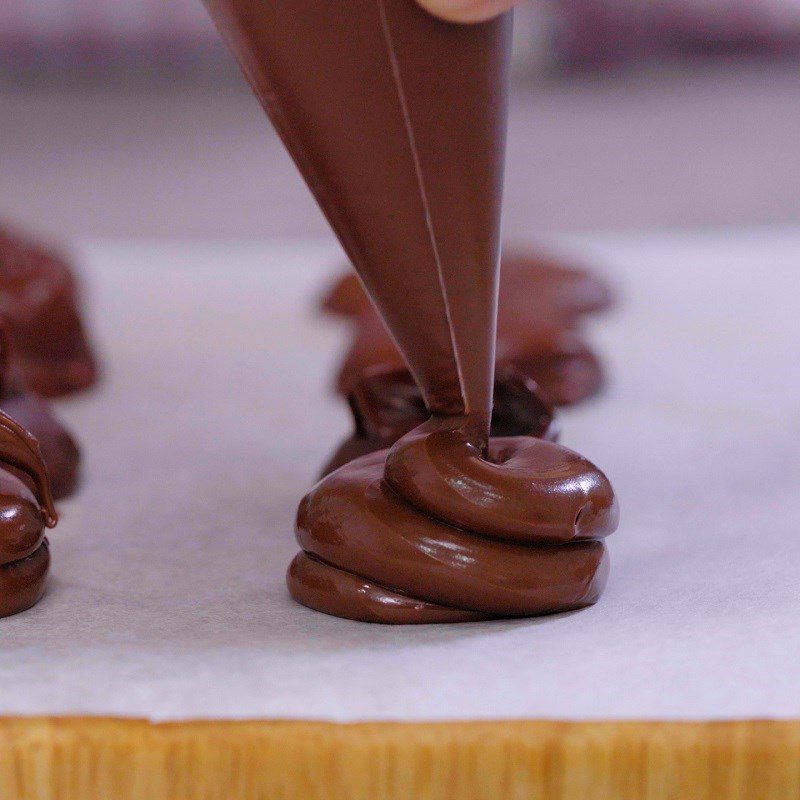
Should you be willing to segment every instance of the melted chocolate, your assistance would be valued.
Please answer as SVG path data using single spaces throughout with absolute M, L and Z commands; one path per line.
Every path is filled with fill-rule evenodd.
M 428 422 L 393 449 L 358 458 L 321 481 L 301 503 L 297 521 L 298 539 L 304 551 L 296 557 L 289 571 L 289 586 L 294 598 L 317 610 L 364 621 L 402 623 L 470 621 L 490 617 L 542 614 L 584 607 L 596 601 L 606 581 L 609 562 L 601 539 L 616 527 L 617 512 L 610 486 L 598 470 L 579 456 L 553 443 L 522 437 L 492 439 L 487 458 L 469 442 L 470 432 L 451 419 Z
M 27 483 L 7 469 L 0 467 L 0 617 L 18 613 L 35 604 L 42 596 L 49 567 L 49 549 L 44 533 L 45 527 L 54 527 L 57 519 L 46 471 L 35 438 L 4 413 L 0 412 L 0 463 L 21 472 L 28 478 L 35 491 Z
M 0 409 L 18 422 L 32 434 L 39 444 L 50 482 L 54 500 L 61 500 L 72 494 L 78 486 L 80 477 L 80 451 L 74 438 L 54 414 L 48 402 L 32 393 L 18 388 L 10 387 L 0 393 Z
M 500 211 L 511 15 L 465 27 L 435 20 L 410 0 L 356 0 L 343 6 L 338 0 L 205 0 L 249 80 L 339 238 L 411 370 L 431 419 L 400 438 L 392 448 L 356 459 L 327 476 L 301 501 L 296 534 L 303 550 L 290 567 L 287 585 L 297 601 L 330 614 L 378 622 L 438 622 L 545 613 L 580 607 L 596 601 L 607 574 L 606 552 L 601 540 L 616 524 L 616 506 L 608 480 L 587 460 L 553 443 L 529 437 L 489 439 L 494 378 Z
M 23 236 L 0 228 L 0 316 L 8 325 L 13 348 L 11 371 L 17 381 L 43 396 L 59 396 L 90 387 L 97 379 L 97 367 L 80 318 L 77 285 L 71 269 L 63 258 Z
M 62 499 L 75 491 L 79 478 L 80 452 L 74 439 L 55 416 L 48 402 L 22 387 L 8 376 L 11 347 L 6 326 L 0 323 L 0 409 L 31 433 L 38 442 L 47 471 L 53 495 L 56 500 Z M 31 480 L 25 472 L 17 470 L 18 477 L 30 483 Z
M 0 617 L 10 616 L 26 610 L 36 604 L 44 594 L 50 563 L 49 545 L 46 538 L 42 538 L 39 546 L 27 557 L 5 564 L 0 563 Z
M 377 367 L 367 371 L 348 397 L 355 424 L 355 432 L 342 443 L 321 472 L 322 477 L 360 456 L 390 447 L 403 436 L 428 419 L 429 415 L 418 387 L 408 371 Z M 555 441 L 559 433 L 553 411 L 532 380 L 508 367 L 501 367 L 496 370 L 490 436 L 529 436 Z

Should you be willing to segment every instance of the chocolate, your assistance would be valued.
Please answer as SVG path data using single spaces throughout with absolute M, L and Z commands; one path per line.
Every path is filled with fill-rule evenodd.
M 87 339 L 79 313 L 78 287 L 71 268 L 61 256 L 19 234 L 0 228 L 0 316 L 8 325 L 14 353 L 11 363 L 12 373 L 17 380 L 39 395 L 50 397 L 68 394 L 91 386 L 97 380 L 97 365 Z
M 57 519 L 46 471 L 38 446 L 34 437 L 5 413 L 0 412 L 0 505 L 0 617 L 18 613 L 34 605 L 43 595 L 50 561 L 48 542 L 44 535 L 45 527 L 54 527 Z M 24 474 L 26 481 L 11 472 Z
M 602 367 L 595 353 L 586 345 L 580 332 L 580 324 L 585 316 L 605 310 L 613 304 L 613 294 L 609 286 L 586 270 L 561 266 L 555 262 L 518 251 L 512 250 L 503 257 L 500 278 L 497 351 L 498 363 L 512 365 L 532 378 L 554 405 L 573 405 L 599 393 L 604 381 Z M 367 298 L 356 276 L 350 275 L 339 279 L 322 298 L 321 306 L 325 313 L 352 320 L 355 330 L 354 339 L 343 361 L 336 379 L 336 390 L 347 397 L 365 369 L 378 365 L 400 368 L 404 363 L 401 355 Z
M 358 457 L 389 447 L 416 427 L 426 421 L 429 416 L 418 387 L 408 371 L 376 367 L 366 371 L 348 398 L 355 425 L 355 432 L 343 442 L 322 470 L 321 478 Z M 555 441 L 559 431 L 552 408 L 542 396 L 534 381 L 509 367 L 501 367 L 496 370 L 490 436 L 529 436 Z
M 0 409 L 17 421 L 35 437 L 39 444 L 50 482 L 54 499 L 61 500 L 72 494 L 78 487 L 80 475 L 80 451 L 74 438 L 54 414 L 48 402 L 30 392 L 17 388 L 11 387 L 0 392 Z
M 390 448 L 355 459 L 324 478 L 300 503 L 296 531 L 302 549 L 286 576 L 290 592 L 301 603 L 324 612 L 366 621 L 407 623 L 453 621 L 547 613 L 584 606 L 597 600 L 608 572 L 603 538 L 616 525 L 616 502 L 606 477 L 586 460 L 557 444 L 528 436 L 489 439 L 494 381 L 500 218 L 511 25 L 510 13 L 486 23 L 458 27 L 435 19 L 410 0 L 271 0 L 205 0 L 255 91 L 335 231 L 415 379 L 430 419 L 403 436 Z
M 531 303 L 545 310 L 545 316 L 551 316 L 553 308 L 567 318 L 603 312 L 614 306 L 615 298 L 612 287 L 592 272 L 580 267 L 566 266 L 556 260 L 537 253 L 513 247 L 504 247 L 501 263 L 498 317 L 502 317 L 504 308 L 518 309 L 517 314 L 524 316 L 529 313 Z M 349 271 L 334 280 L 319 300 L 320 309 L 327 314 L 348 319 L 356 318 L 373 308 L 357 276 Z
M 427 422 L 393 449 L 358 458 L 322 480 L 301 503 L 297 521 L 298 539 L 304 551 L 296 557 L 289 571 L 289 587 L 295 598 L 317 610 L 364 621 L 401 623 L 454 622 L 496 617 L 523 616 L 576 609 L 595 602 L 607 580 L 608 562 L 602 539 L 616 527 L 617 511 L 609 483 L 588 461 L 556 444 L 527 437 L 494 438 L 484 459 L 470 442 L 471 433 L 450 419 Z
M 558 406 L 574 405 L 597 394 L 603 386 L 604 380 L 602 367 L 596 355 L 584 342 L 579 332 L 569 328 L 556 327 L 549 329 L 506 329 L 506 335 L 497 335 L 497 363 L 515 369 L 532 378 L 551 404 Z M 406 369 L 404 360 L 376 314 L 370 313 L 359 317 L 354 339 L 341 364 L 335 383 L 337 393 L 348 396 L 366 371 L 378 367 L 386 369 Z
M 64 499 L 75 490 L 79 481 L 80 452 L 74 439 L 54 414 L 48 402 L 22 387 L 8 375 L 11 347 L 6 326 L 0 323 L 0 409 L 31 433 L 38 442 L 47 471 L 53 495 L 56 500 Z M 18 472 L 18 477 L 29 482 L 30 478 L 23 472 Z
M 49 544 L 47 538 L 42 538 L 41 543 L 29 556 L 6 564 L 0 563 L 0 618 L 10 616 L 29 609 L 39 601 L 44 594 L 50 563 Z

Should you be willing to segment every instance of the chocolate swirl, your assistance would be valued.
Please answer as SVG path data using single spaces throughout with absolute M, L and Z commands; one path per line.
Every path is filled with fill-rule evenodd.
M 6 414 L 0 411 L 0 462 L 17 470 L 29 479 L 31 485 L 8 470 L 0 468 L 0 617 L 18 613 L 35 604 L 43 594 L 50 561 L 48 542 L 44 535 L 45 527 L 54 527 L 57 519 L 45 466 L 35 438 Z
M 609 569 L 603 538 L 615 529 L 619 513 L 610 484 L 598 469 L 575 453 L 552 442 L 527 437 L 493 438 L 485 455 L 475 448 L 462 419 L 432 419 L 401 439 L 393 448 L 359 458 L 324 478 L 302 501 L 297 515 L 297 538 L 303 550 L 291 563 L 287 581 L 293 598 L 317 610 L 362 621 L 393 623 L 450 622 L 551 613 L 593 604 L 603 589 Z
M 486 457 L 475 447 L 460 418 L 430 420 L 416 384 L 407 372 L 376 369 L 364 376 L 350 397 L 357 430 L 336 453 L 324 474 L 340 469 L 325 479 L 302 501 L 296 529 L 303 550 L 289 568 L 289 588 L 295 599 L 318 610 L 363 621 L 405 623 L 460 621 L 566 610 L 595 602 L 608 575 L 605 548 L 600 540 L 617 526 L 617 507 L 607 478 L 583 458 L 552 443 L 558 431 L 552 413 L 531 380 L 505 367 L 496 374 L 490 446 Z

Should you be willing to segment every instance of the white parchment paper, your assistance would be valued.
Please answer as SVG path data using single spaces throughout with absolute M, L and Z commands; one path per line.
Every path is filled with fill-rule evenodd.
M 344 338 L 341 328 L 312 314 L 313 299 L 339 259 L 334 249 L 319 245 L 85 245 L 79 249 L 91 290 L 95 329 L 108 370 L 101 390 L 59 407 L 85 444 L 85 481 L 81 494 L 63 507 L 63 521 L 51 536 L 54 564 L 49 594 L 36 609 L 0 623 L 0 714 L 112 714 L 164 719 L 206 718 L 439 719 L 467 718 L 708 718 L 800 716 L 800 416 L 799 229 L 739 233 L 591 238 L 561 243 L 563 249 L 601 265 L 626 295 L 620 311 L 592 326 L 592 335 L 609 362 L 611 384 L 605 398 L 564 415 L 564 442 L 596 461 L 611 477 L 621 498 L 622 524 L 611 540 L 612 572 L 608 590 L 595 608 L 550 618 L 452 626 L 392 628 L 332 619 L 293 604 L 284 588 L 284 570 L 295 550 L 292 531 L 293 508 L 348 425 L 346 410 L 325 392 Z

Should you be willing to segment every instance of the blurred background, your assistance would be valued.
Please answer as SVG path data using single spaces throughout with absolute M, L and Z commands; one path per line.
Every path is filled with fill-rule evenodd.
M 506 200 L 506 235 L 518 239 L 537 232 L 736 226 L 797 221 L 800 210 L 800 0 L 553 0 L 527 3 L 518 13 Z M 2 0 L 0 8 L 0 219 L 58 236 L 163 238 L 299 237 L 329 235 L 320 214 L 207 19 L 199 0 Z

